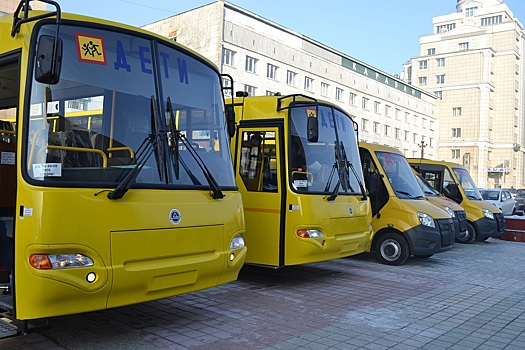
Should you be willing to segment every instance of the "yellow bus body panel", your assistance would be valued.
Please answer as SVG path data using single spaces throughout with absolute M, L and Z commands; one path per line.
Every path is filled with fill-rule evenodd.
M 230 241 L 235 235 L 244 233 L 239 229 L 244 227 L 241 197 L 237 192 L 225 192 L 226 197 L 219 201 L 211 199 L 208 191 L 161 191 L 132 189 L 120 200 L 111 201 L 106 197 L 107 191 L 93 195 L 102 190 L 92 189 L 66 189 L 32 188 L 26 185 L 19 192 L 19 205 L 23 205 L 25 214 L 17 219 L 15 291 L 17 303 L 17 318 L 22 319 L 38 318 L 42 315 L 61 315 L 90 311 L 173 296 L 210 287 L 236 280 L 245 258 L 246 248 L 237 253 L 234 260 L 230 261 Z M 77 252 L 88 256 L 94 260 L 94 266 L 59 270 L 37 270 L 29 265 L 29 255 L 37 253 L 49 254 Z M 174 207 L 181 212 L 181 222 L 177 225 L 171 224 L 169 214 Z M 93 271 L 98 278 L 92 283 L 87 282 L 87 274 Z

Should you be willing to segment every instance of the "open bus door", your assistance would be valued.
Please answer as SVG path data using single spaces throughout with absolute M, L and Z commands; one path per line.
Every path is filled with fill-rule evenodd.
M 0 84 L 1 88 L 0 103 L 0 308 L 1 312 L 11 311 L 13 307 L 13 287 L 14 248 L 16 193 L 16 146 L 17 137 L 15 129 L 15 122 L 19 93 L 19 72 L 18 55 L 10 55 L 0 59 Z
M 256 232 L 247 232 L 245 238 L 247 246 L 258 247 L 258 249 L 252 249 L 248 251 L 248 260 L 253 264 L 280 266 L 284 266 L 285 208 L 285 187 L 282 179 L 283 175 L 281 165 L 282 139 L 277 126 L 251 127 L 243 127 L 246 123 L 241 123 L 238 132 L 240 144 L 237 148 L 237 157 L 238 171 L 236 175 L 238 185 L 243 195 L 244 214 L 246 221 L 257 222 Z

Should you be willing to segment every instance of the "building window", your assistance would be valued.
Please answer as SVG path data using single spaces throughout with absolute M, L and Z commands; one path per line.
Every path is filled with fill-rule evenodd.
M 387 117 L 391 117 L 391 106 L 387 105 L 385 105 L 385 116 Z
M 356 99 L 357 95 L 354 93 L 350 93 L 349 99 L 350 105 L 355 106 L 356 106 Z
M 457 138 L 461 137 L 461 128 L 452 128 L 452 138 Z
M 336 100 L 338 101 L 342 101 L 343 97 L 343 89 L 339 88 L 336 88 Z
M 269 63 L 267 65 L 267 78 L 274 80 L 276 80 L 277 74 L 277 69 L 278 67 Z
M 288 70 L 287 73 L 287 75 L 286 84 L 291 86 L 295 86 L 296 75 L 297 75 L 296 73 Z
M 408 123 L 409 121 L 409 113 L 407 112 L 405 112 L 405 123 Z
M 395 139 L 400 139 L 400 130 L 399 128 L 395 128 Z
M 309 77 L 305 77 L 304 84 L 304 90 L 308 91 L 312 91 L 313 89 L 313 79 Z
M 436 78 L 436 84 L 444 84 L 445 82 L 445 76 L 444 74 L 442 75 L 437 75 Z
M 390 127 L 389 125 L 385 125 L 384 132 L 384 134 L 385 136 L 389 136 L 390 131 Z
M 429 138 L 429 146 L 432 147 L 433 147 L 433 145 L 434 141 L 433 143 L 434 139 L 433 138 Z
M 479 9 L 478 8 L 477 5 L 476 7 L 472 7 L 468 8 L 465 9 L 465 16 L 467 17 L 471 17 L 475 15 L 475 10 Z
M 441 25 L 437 26 L 437 33 L 441 33 L 450 31 L 454 29 L 455 29 L 456 25 L 455 23 L 453 23 L 449 24 Z
M 266 96 L 274 96 L 275 94 L 275 92 L 268 90 L 266 90 Z
M 410 131 L 406 130 L 404 132 L 404 141 L 408 141 L 409 139 L 409 132 Z
M 380 123 L 378 122 L 374 122 L 373 125 L 373 132 L 377 134 L 379 133 L 380 125 Z
M 368 129 L 368 120 L 366 119 L 362 119 L 361 123 L 361 127 L 363 131 L 367 131 Z
M 376 113 L 380 113 L 380 107 L 381 103 L 377 101 L 375 101 L 374 104 L 374 112 Z
M 441 91 L 435 91 L 434 93 L 437 98 L 442 98 L 443 96 L 443 92 Z
M 436 66 L 439 67 L 444 67 L 445 65 L 445 58 L 439 58 L 437 59 L 436 60 Z
M 256 94 L 256 87 L 249 85 L 245 84 L 244 87 L 244 91 L 248 93 L 250 97 L 251 96 L 255 96 Z
M 426 86 L 427 84 L 427 78 L 426 76 L 424 77 L 419 77 L 419 85 L 422 86 Z
M 362 102 L 362 107 L 364 110 L 368 110 L 369 106 L 369 99 L 365 97 L 363 97 Z
M 427 49 L 427 55 L 435 55 L 436 53 L 436 52 L 435 48 L 429 48 L 431 49 Z
M 426 118 L 422 118 L 422 120 L 421 124 L 422 128 L 426 128 L 426 124 L 427 120 Z
M 418 134 L 417 133 L 413 133 L 413 143 L 417 143 L 418 142 L 417 139 Z
M 256 73 L 256 64 L 257 60 L 255 58 L 248 56 L 246 56 L 245 69 L 247 72 Z
M 328 96 L 329 84 L 322 82 L 321 85 L 321 95 L 326 97 Z
M 235 52 L 231 50 L 224 48 L 223 47 L 222 58 L 222 64 L 224 65 L 233 66 L 234 64 L 234 58 Z
M 465 51 L 469 49 L 469 43 L 467 42 L 463 42 L 465 43 L 459 43 L 459 50 L 461 51 Z
M 481 20 L 481 26 L 485 26 L 497 24 L 502 23 L 502 15 L 497 15 L 499 16 L 495 16 L 483 18 Z
M 459 159 L 460 157 L 460 149 L 451 149 L 451 158 L 454 159 Z
M 232 95 L 232 91 L 231 88 L 232 82 L 230 79 L 224 78 L 222 79 L 223 87 L 223 91 L 225 96 L 230 96 Z
M 429 128 L 432 132 L 434 129 L 434 121 L 431 120 L 429 124 L 430 124 L 429 127 Z
M 456 116 L 461 116 L 462 114 L 462 108 L 460 107 L 454 107 L 452 108 L 453 112 L 453 116 L 458 117 Z
M 427 69 L 428 60 L 427 62 L 427 60 L 423 60 L 419 62 L 419 69 Z
M 395 118 L 396 120 L 400 120 L 400 116 L 401 110 L 396 108 L 395 111 Z

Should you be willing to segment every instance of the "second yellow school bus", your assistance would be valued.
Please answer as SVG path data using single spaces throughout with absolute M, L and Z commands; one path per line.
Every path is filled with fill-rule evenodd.
M 357 143 L 357 127 L 348 114 L 334 105 L 301 95 L 283 96 L 237 97 L 233 104 L 238 125 L 236 135 L 231 141 L 237 183 L 242 194 L 246 225 L 245 241 L 248 248 L 246 263 L 272 267 L 279 267 L 316 262 L 350 256 L 364 252 L 371 236 L 371 205 L 366 195 Z

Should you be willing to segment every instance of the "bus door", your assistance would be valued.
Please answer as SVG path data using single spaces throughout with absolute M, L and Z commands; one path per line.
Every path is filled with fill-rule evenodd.
M 244 237 L 248 250 L 246 262 L 252 264 L 278 266 L 284 265 L 284 242 L 285 188 L 283 179 L 284 173 L 282 168 L 284 148 L 282 144 L 284 139 L 281 133 L 282 128 L 270 126 L 260 127 L 244 127 L 242 122 L 238 130 L 236 169 L 237 184 L 242 195 L 246 225 L 246 233 Z
M 13 271 L 14 259 L 14 232 L 16 197 L 16 142 L 17 138 L 15 125 L 17 108 L 19 97 L 19 70 L 18 57 L 13 55 L 6 57 L 0 57 L 0 179 L 0 301 L 10 307 L 13 307 L 12 296 L 12 286 L 11 279 Z

